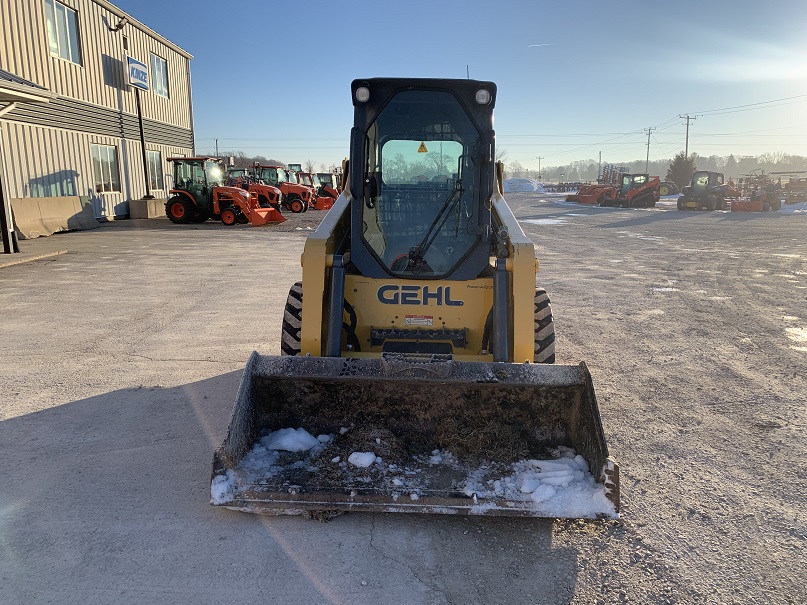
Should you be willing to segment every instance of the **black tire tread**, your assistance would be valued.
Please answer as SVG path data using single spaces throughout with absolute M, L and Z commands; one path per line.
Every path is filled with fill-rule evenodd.
M 555 363 L 555 335 L 553 319 L 549 297 L 543 288 L 536 289 L 534 301 L 534 315 L 535 319 L 534 326 L 535 337 L 534 360 L 535 363 Z
M 284 310 L 281 339 L 281 356 L 295 356 L 300 354 L 301 348 L 302 306 L 302 282 L 296 282 L 290 289 L 286 304 Z

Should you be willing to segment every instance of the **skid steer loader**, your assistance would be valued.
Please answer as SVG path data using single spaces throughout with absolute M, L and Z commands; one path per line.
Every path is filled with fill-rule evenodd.
M 301 282 L 292 285 L 283 317 L 281 356 L 252 355 L 243 374 L 226 437 L 214 455 L 211 483 L 211 503 L 237 510 L 270 514 L 328 514 L 332 511 L 371 511 L 554 517 L 616 517 L 619 509 L 618 467 L 609 454 L 587 365 L 555 366 L 553 317 L 546 291 L 536 288 L 536 253 L 502 197 L 502 163 L 495 163 L 493 112 L 497 89 L 492 81 L 376 78 L 352 82 L 354 117 L 344 191 L 304 247 Z

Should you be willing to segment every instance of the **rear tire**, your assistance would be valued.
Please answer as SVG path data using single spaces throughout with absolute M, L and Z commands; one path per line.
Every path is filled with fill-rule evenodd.
M 549 298 L 544 289 L 537 289 L 535 293 L 534 304 L 534 359 L 535 363 L 555 363 L 555 335 L 553 318 Z
M 174 197 L 167 202 L 166 207 L 166 214 L 170 221 L 176 224 L 185 224 L 189 223 L 193 214 L 193 210 L 189 202 L 179 197 Z
M 302 282 L 296 282 L 290 289 L 285 307 L 282 325 L 281 344 L 281 356 L 295 356 L 300 354 L 301 350 L 302 304 Z

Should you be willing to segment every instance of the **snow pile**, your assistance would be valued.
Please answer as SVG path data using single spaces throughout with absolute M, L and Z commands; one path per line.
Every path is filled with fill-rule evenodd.
M 592 517 L 603 515 L 613 518 L 617 516 L 612 503 L 607 499 L 604 486 L 597 483 L 589 471 L 588 462 L 569 448 L 561 447 L 555 452 L 560 458 L 549 460 L 522 460 L 512 464 L 513 474 L 497 479 L 479 480 L 487 472 L 483 468 L 474 476 L 470 477 L 466 485 L 465 494 L 477 500 L 496 498 L 510 500 L 531 500 L 542 513 L 548 516 Z
M 301 428 L 296 429 L 286 428 L 270 433 L 259 441 L 267 450 L 278 450 L 294 452 L 308 451 L 319 445 L 322 441 Z M 327 442 L 327 438 L 323 441 Z
M 211 487 L 211 504 L 224 504 L 233 500 L 236 483 L 236 474 L 228 468 L 225 475 L 218 475 L 212 480 Z
M 530 178 L 511 178 L 504 180 L 503 184 L 504 192 L 530 192 L 547 193 L 542 183 Z
M 429 456 L 411 456 L 398 464 L 386 462 L 374 451 L 352 451 L 345 460 L 338 454 L 345 451 L 336 435 L 321 435 L 315 437 L 303 429 L 285 428 L 271 432 L 259 439 L 234 469 L 214 478 L 211 485 L 211 504 L 225 504 L 236 499 L 240 490 L 256 485 L 285 485 L 289 477 L 299 477 L 301 472 L 313 477 L 328 478 L 332 485 L 362 489 L 375 485 L 395 503 L 402 497 L 415 501 L 446 489 L 445 478 L 452 477 L 450 491 L 464 493 L 470 500 L 471 512 L 478 514 L 501 507 L 527 510 L 539 516 L 595 518 L 601 516 L 614 518 L 618 516 L 611 502 L 607 499 L 604 486 L 596 482 L 585 459 L 569 448 L 560 447 L 550 453 L 556 458 L 548 460 L 527 459 L 512 463 L 492 462 L 468 465 L 448 451 L 434 449 Z M 376 444 L 383 446 L 382 439 L 376 438 Z

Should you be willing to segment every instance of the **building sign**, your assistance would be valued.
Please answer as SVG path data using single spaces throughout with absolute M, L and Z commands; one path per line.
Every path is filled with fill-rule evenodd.
M 132 86 L 145 91 L 149 90 L 148 70 L 146 64 L 143 63 L 129 56 L 127 57 L 128 67 L 128 83 Z

